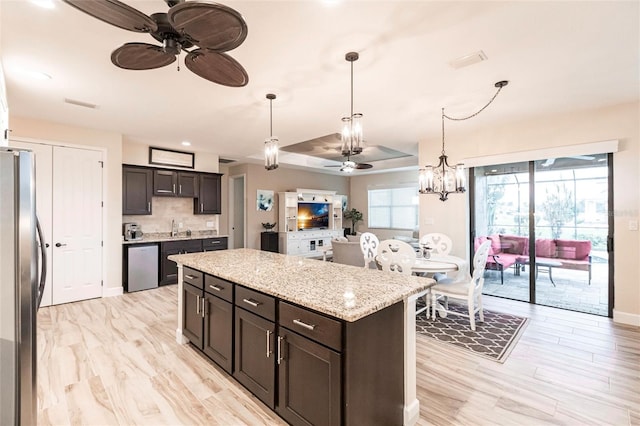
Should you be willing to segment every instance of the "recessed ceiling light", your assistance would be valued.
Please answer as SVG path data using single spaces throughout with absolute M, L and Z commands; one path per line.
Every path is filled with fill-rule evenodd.
M 55 7 L 53 0 L 30 0 L 31 3 L 40 7 L 47 9 L 54 9 Z
M 183 141 L 182 140 L 181 145 L 186 146 L 191 146 L 191 143 L 187 141 Z

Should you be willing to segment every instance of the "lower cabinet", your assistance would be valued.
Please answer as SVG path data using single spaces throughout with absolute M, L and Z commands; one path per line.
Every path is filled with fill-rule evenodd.
M 404 335 L 398 331 L 404 328 L 404 306 L 400 302 L 354 322 L 345 322 L 242 286 L 184 267 L 183 300 L 183 335 L 270 408 L 292 425 L 399 425 L 403 422 L 404 394 Z
M 280 354 L 278 361 L 278 400 L 275 411 L 291 425 L 341 425 L 341 355 L 313 341 L 281 327 L 278 333 L 278 346 Z
M 269 407 L 273 409 L 275 405 L 275 353 L 274 349 L 275 333 L 275 323 L 258 316 L 236 306 L 235 311 L 235 365 L 233 376 L 259 399 Z
M 160 243 L 160 280 L 159 285 L 176 284 L 178 280 L 177 271 L 177 264 L 173 261 L 169 260 L 168 256 L 176 254 L 181 254 L 215 250 L 222 250 L 227 249 L 227 237 L 213 237 L 215 238 L 171 241 L 165 241 Z
M 233 333 L 233 307 L 232 303 L 216 295 L 211 294 L 208 290 L 212 284 L 209 280 L 210 276 L 204 275 L 200 272 L 185 268 L 185 276 L 195 277 L 188 282 L 186 277 L 183 287 L 183 335 L 187 337 L 193 345 L 203 352 L 230 374 L 232 373 Z M 215 286 L 223 289 L 215 291 L 223 291 L 222 295 L 233 294 L 233 284 L 216 278 Z M 204 290 L 198 285 L 204 282 Z

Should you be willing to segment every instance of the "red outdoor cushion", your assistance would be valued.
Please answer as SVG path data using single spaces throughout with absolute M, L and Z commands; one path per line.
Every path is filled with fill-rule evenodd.
M 500 237 L 498 234 L 494 234 L 487 237 L 490 241 L 491 239 L 491 244 L 492 254 L 500 254 L 502 251 Z
M 474 252 L 477 251 L 481 244 L 482 245 L 488 239 L 486 236 L 482 236 L 480 237 L 476 237 L 474 243 Z M 493 251 L 492 247 L 490 247 L 488 253 L 488 255 L 490 255 L 494 254 Z
M 536 249 L 536 257 L 542 257 L 551 258 L 556 257 L 557 253 L 556 252 L 556 244 L 554 240 L 550 239 L 536 239 L 535 245 Z
M 528 255 L 529 238 L 525 236 L 509 235 L 500 235 L 500 239 L 503 252 L 508 253 L 522 255 Z
M 590 254 L 592 246 L 591 241 L 585 240 L 555 240 L 558 251 L 558 257 L 569 259 L 582 260 L 586 260 Z

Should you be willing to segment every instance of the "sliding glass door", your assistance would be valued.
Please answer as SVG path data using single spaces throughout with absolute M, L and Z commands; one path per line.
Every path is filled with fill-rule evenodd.
M 608 213 L 611 209 L 609 157 L 605 154 L 559 158 L 492 166 L 478 167 L 473 170 L 473 228 L 476 245 L 487 239 L 491 240 L 492 250 L 487 266 L 484 294 L 492 295 L 605 316 L 610 315 L 609 253 L 607 249 L 611 234 Z

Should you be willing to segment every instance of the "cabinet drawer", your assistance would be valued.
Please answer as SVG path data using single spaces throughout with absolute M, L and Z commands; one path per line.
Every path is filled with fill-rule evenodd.
M 240 307 L 263 317 L 271 321 L 275 321 L 275 298 L 265 294 L 239 286 L 236 286 L 236 300 L 235 304 Z
M 227 248 L 227 237 L 218 237 L 216 238 L 210 238 L 202 240 L 202 247 L 203 251 L 223 250 Z
M 225 300 L 229 302 L 233 302 L 233 288 L 234 284 L 230 282 L 214 276 L 208 275 L 204 275 L 205 283 L 205 291 L 213 295 Z
M 342 344 L 342 322 L 325 316 L 290 304 L 285 302 L 279 302 L 279 322 L 280 326 L 285 327 L 302 335 L 310 338 L 320 343 L 341 352 Z
M 183 281 L 196 287 L 202 290 L 204 286 L 203 283 L 203 273 L 199 271 L 187 267 L 183 267 Z
M 202 240 L 198 239 L 192 240 L 165 241 L 161 243 L 162 248 L 161 249 L 162 251 L 177 250 L 181 253 L 199 252 L 202 251 Z

